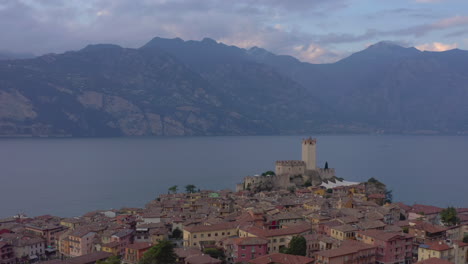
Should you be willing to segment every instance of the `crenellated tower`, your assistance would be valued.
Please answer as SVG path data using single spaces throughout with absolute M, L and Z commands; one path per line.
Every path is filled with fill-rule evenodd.
M 311 137 L 308 138 L 303 140 L 302 143 L 302 160 L 305 162 L 306 166 L 306 170 L 315 170 L 317 169 L 316 162 L 316 143 L 317 143 L 316 139 L 312 139 Z

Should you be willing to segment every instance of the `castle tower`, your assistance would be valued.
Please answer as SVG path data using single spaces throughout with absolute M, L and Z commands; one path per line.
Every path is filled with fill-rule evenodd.
M 302 160 L 305 162 L 306 166 L 306 170 L 314 170 L 317 168 L 316 163 L 316 139 L 313 139 L 309 137 L 309 138 L 303 140 L 302 143 Z

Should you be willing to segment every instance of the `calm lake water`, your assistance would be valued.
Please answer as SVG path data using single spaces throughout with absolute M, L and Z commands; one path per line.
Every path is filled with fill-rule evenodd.
M 274 160 L 301 159 L 301 136 L 260 136 L 256 137 L 211 137 L 165 138 L 23 139 L 0 139 L 0 218 L 22 212 L 31 216 L 49 214 L 67 217 L 81 215 L 90 210 L 117 208 L 125 206 L 140 207 L 173 185 L 179 185 L 181 191 L 186 184 L 193 184 L 202 189 L 218 190 L 228 188 L 234 189 L 244 176 L 251 175 L 274 169 Z M 326 161 L 337 170 L 337 175 L 351 181 L 364 181 L 374 176 L 388 185 L 394 194 L 394 200 L 411 204 L 416 202 L 441 206 L 468 206 L 468 137 L 446 136 L 318 136 L 318 163 L 321 167 Z

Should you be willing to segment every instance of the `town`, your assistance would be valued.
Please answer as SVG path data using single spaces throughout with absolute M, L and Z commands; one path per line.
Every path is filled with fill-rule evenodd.
M 178 186 L 168 187 L 168 193 L 160 195 L 142 208 L 124 208 L 117 210 L 102 210 L 90 212 L 80 217 L 64 218 L 48 215 L 33 217 L 21 215 L 0 220 L 0 264 L 32 263 L 63 264 L 123 263 L 130 264 L 167 263 L 194 264 L 248 263 L 257 264 L 402 264 L 418 263 L 431 264 L 468 264 L 468 208 L 444 208 L 420 204 L 409 205 L 392 201 L 392 194 L 383 183 L 374 178 L 364 182 L 349 182 L 337 177 L 335 170 L 327 167 L 318 168 L 316 164 L 316 140 L 309 138 L 302 142 L 302 161 L 277 161 L 275 171 L 269 171 L 257 176 L 248 176 L 234 190 L 198 190 L 196 185 L 189 184 L 181 191 Z M 167 254 L 164 260 L 150 260 L 158 254 Z

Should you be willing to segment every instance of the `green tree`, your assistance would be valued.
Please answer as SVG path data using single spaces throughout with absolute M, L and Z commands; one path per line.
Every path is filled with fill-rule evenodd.
M 178 189 L 178 186 L 176 185 L 173 186 L 168 189 L 169 192 L 174 194 L 177 193 Z
M 324 169 L 326 170 L 329 169 L 328 162 L 326 161 Z
M 139 263 L 140 264 L 172 264 L 176 262 L 177 255 L 175 254 L 174 249 L 172 243 L 166 240 L 163 240 L 156 245 L 151 248 L 146 252 L 144 254 L 142 258 Z
M 402 231 L 405 233 L 409 233 L 409 228 L 406 226 L 402 228 Z
M 288 246 L 283 252 L 287 254 L 305 256 L 306 254 L 306 250 L 307 248 L 306 243 L 306 239 L 302 236 L 294 236 L 291 240 Z
M 311 180 L 307 180 L 304 184 L 304 187 L 308 187 L 312 186 Z
M 447 226 L 451 226 L 459 224 L 460 221 L 458 217 L 456 209 L 453 207 L 449 207 L 441 211 L 440 215 L 442 223 Z
M 388 190 L 390 191 L 386 191 L 385 194 L 385 202 L 388 203 L 392 203 L 393 199 L 393 194 L 392 190 Z
M 225 259 L 225 255 L 223 251 L 217 248 L 207 248 L 202 251 L 206 254 L 210 255 L 213 259 L 214 258 L 218 259 L 223 260 Z
M 261 174 L 262 176 L 275 175 L 275 172 L 271 171 L 267 171 Z
M 468 243 L 468 234 L 464 236 L 463 241 L 464 243 Z
M 95 263 L 99 264 L 120 264 L 121 262 L 120 258 L 117 256 L 112 256 L 110 257 L 105 260 L 100 260 Z
M 182 236 L 183 232 L 178 228 L 175 228 L 172 233 L 172 237 L 175 238 L 182 238 Z
M 328 193 L 333 193 L 333 189 L 330 188 L 325 191 Z
M 195 185 L 191 184 L 187 185 L 185 187 L 187 193 L 195 193 L 196 187 Z

